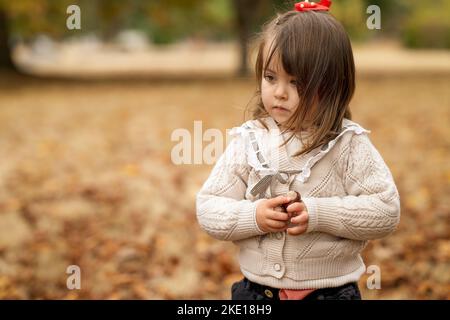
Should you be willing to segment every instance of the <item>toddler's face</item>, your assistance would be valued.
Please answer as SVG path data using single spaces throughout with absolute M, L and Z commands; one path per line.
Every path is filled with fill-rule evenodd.
M 299 97 L 297 89 L 297 83 L 295 77 L 287 74 L 283 68 L 278 56 L 274 55 L 272 58 L 270 63 L 262 75 L 261 86 L 261 94 L 263 105 L 270 116 L 279 123 L 282 124 L 289 119 L 299 105 Z

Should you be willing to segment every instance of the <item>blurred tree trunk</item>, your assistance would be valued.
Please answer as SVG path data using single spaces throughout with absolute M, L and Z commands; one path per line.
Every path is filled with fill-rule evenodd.
M 233 0 L 233 4 L 236 17 L 236 28 L 238 33 L 238 37 L 240 49 L 240 63 L 238 73 L 240 76 L 244 76 L 248 74 L 248 43 L 250 38 L 251 32 L 252 27 L 257 17 L 259 10 L 258 11 L 260 4 L 264 1 L 260 0 Z
M 8 26 L 7 15 L 4 9 L 0 7 L 0 68 L 12 70 L 17 71 L 17 70 L 12 60 L 11 56 L 11 52 L 9 44 L 9 30 Z

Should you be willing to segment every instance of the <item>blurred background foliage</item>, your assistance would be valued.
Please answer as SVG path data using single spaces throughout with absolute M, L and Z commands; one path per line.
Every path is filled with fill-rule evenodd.
M 72 33 L 65 28 L 66 8 L 71 4 L 79 4 L 82 14 L 82 33 L 95 33 L 105 39 L 110 39 L 121 29 L 137 29 L 145 32 L 151 42 L 157 44 L 170 43 L 192 37 L 218 41 L 234 38 L 236 33 L 235 24 L 237 11 L 246 7 L 249 14 L 249 26 L 252 32 L 258 30 L 260 25 L 275 12 L 292 8 L 294 1 L 276 0 L 235 1 L 231 0 L 154 0 L 150 1 L 136 0 L 125 1 L 117 0 L 28 0 L 14 1 L 0 0 L 0 8 L 6 16 L 10 32 L 13 39 L 27 40 L 41 33 L 46 33 L 57 38 L 68 36 Z M 375 36 L 399 38 L 407 47 L 450 48 L 450 0 L 421 1 L 413 0 L 341 0 L 332 2 L 332 12 L 345 26 L 354 40 L 365 41 Z M 377 5 L 381 7 L 382 29 L 375 34 L 366 28 L 361 28 L 368 16 L 364 10 L 370 5 Z
M 201 119 L 204 129 L 215 128 L 223 132 L 239 124 L 255 90 L 252 77 L 234 77 L 234 69 L 246 70 L 247 44 L 265 21 L 276 13 L 292 9 L 294 1 L 271 0 L 0 0 L 0 155 L 0 264 L 0 299 L 229 299 L 231 283 L 241 279 L 235 247 L 209 237 L 198 225 L 195 214 L 195 196 L 211 171 L 210 165 L 175 165 L 170 156 L 175 143 L 170 138 L 174 130 L 183 128 L 194 134 L 193 123 Z M 450 0 L 419 1 L 413 0 L 334 0 L 331 12 L 342 22 L 355 43 L 358 84 L 351 107 L 354 120 L 373 132 L 370 137 L 393 173 L 402 201 L 402 216 L 399 228 L 392 236 L 370 242 L 363 254 L 366 265 L 378 265 L 382 271 L 382 290 L 369 290 L 365 283 L 370 274 L 364 274 L 359 283 L 365 299 L 450 299 L 450 161 L 450 90 L 449 50 L 408 50 L 412 48 L 450 48 Z M 367 7 L 373 4 L 381 7 L 382 29 L 373 31 L 366 29 Z M 82 290 L 68 290 L 66 268 L 74 263 L 82 269 Z M 77 4 L 81 9 L 81 30 L 67 30 L 67 6 Z M 16 72 L 11 57 L 17 65 L 27 72 Z
M 17 43 L 28 43 L 40 35 L 44 35 L 57 41 L 73 36 L 74 32 L 66 27 L 67 11 L 68 5 L 75 4 L 80 7 L 82 28 L 75 33 L 77 37 L 89 35 L 108 43 L 113 42 L 121 31 L 126 30 L 140 31 L 147 42 L 154 44 L 168 44 L 187 40 L 217 42 L 237 39 L 240 50 L 240 62 L 238 73 L 242 75 L 248 74 L 248 48 L 252 35 L 259 31 L 261 25 L 277 12 L 283 12 L 292 8 L 295 1 L 277 0 L 154 0 L 150 1 L 138 0 L 123 1 L 119 0 L 26 0 L 14 1 L 0 0 L 0 67 L 15 69 L 10 53 Z M 438 0 L 428 3 L 406 0 L 391 1 L 385 0 L 340 0 L 333 2 L 332 13 L 342 22 L 354 42 L 364 42 L 379 39 L 395 40 L 410 48 L 450 48 L 450 0 Z M 372 31 L 365 27 L 369 13 L 366 12 L 369 5 L 378 5 L 381 9 L 381 30 Z

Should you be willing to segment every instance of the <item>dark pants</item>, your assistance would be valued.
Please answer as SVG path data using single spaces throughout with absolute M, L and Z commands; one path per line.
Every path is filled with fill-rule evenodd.
M 240 281 L 234 283 L 231 288 L 232 296 L 232 300 L 279 300 L 279 289 L 257 284 L 245 278 Z M 318 289 L 306 296 L 303 300 L 361 300 L 361 295 L 357 283 L 355 282 L 346 284 L 339 287 Z

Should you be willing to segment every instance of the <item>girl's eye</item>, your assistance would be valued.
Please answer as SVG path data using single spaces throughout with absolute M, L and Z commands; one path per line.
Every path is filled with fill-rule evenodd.
M 291 80 L 290 82 L 293 86 L 297 86 L 297 81 L 295 80 Z
M 274 77 L 272 75 L 268 74 L 264 76 L 265 80 L 266 80 L 270 82 L 274 80 Z

